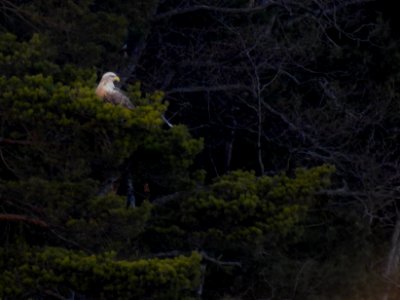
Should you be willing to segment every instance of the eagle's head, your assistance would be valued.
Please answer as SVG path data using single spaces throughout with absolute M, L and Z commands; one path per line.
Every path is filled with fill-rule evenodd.
M 115 81 L 119 82 L 121 80 L 120 79 L 115 73 L 111 72 L 108 72 L 104 74 L 101 79 L 96 90 L 96 94 L 101 98 L 104 98 L 106 94 L 112 92 L 115 88 L 114 83 Z
M 101 82 L 105 82 L 104 83 L 117 81 L 118 83 L 120 80 L 120 78 L 114 73 L 112 72 L 109 72 L 105 73 L 102 77 Z

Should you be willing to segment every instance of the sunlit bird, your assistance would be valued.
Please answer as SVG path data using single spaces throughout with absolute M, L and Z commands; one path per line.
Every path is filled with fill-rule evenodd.
M 106 72 L 102 77 L 96 89 L 96 95 L 102 99 L 106 102 L 109 102 L 115 105 L 120 105 L 128 109 L 134 109 L 135 107 L 127 96 L 113 84 L 116 81 L 120 81 L 120 79 L 115 73 L 111 72 Z
M 120 78 L 115 73 L 111 72 L 106 72 L 102 77 L 96 89 L 96 95 L 105 101 L 111 103 L 115 105 L 120 105 L 128 109 L 134 109 L 135 107 L 127 96 L 119 89 L 114 85 L 114 82 L 119 82 Z M 161 115 L 163 120 L 170 128 L 174 126 L 168 121 L 164 115 Z

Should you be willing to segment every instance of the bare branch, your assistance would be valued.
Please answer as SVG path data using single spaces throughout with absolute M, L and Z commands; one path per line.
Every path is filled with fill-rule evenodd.
M 0 221 L 13 222 L 22 222 L 27 223 L 41 227 L 46 228 L 50 227 L 49 226 L 47 223 L 42 220 L 32 217 L 23 215 L 13 214 L 0 214 Z
M 252 13 L 261 11 L 267 8 L 279 4 L 275 1 L 270 1 L 267 3 L 254 7 L 238 8 L 222 7 L 203 5 L 198 5 L 174 9 L 157 15 L 153 19 L 153 21 L 158 21 L 178 15 L 180 15 L 198 11 L 206 11 L 226 13 L 231 14 L 235 14 Z
M 178 93 L 186 93 L 207 92 L 216 92 L 220 91 L 239 90 L 248 89 L 247 87 L 242 84 L 226 84 L 228 85 L 207 86 L 198 86 L 180 87 L 174 88 L 165 92 L 168 95 Z
M 220 266 L 233 266 L 240 267 L 242 266 L 241 262 L 233 261 L 222 261 L 220 260 L 209 256 L 206 252 L 202 251 L 200 253 L 202 256 L 204 260 L 211 262 Z
M 0 137 L 0 144 L 8 144 L 25 145 L 30 145 L 34 143 L 32 141 L 24 140 L 15 140 L 2 137 Z

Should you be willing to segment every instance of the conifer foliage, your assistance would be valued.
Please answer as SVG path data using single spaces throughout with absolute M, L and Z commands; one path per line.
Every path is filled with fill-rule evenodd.
M 140 0 L 136 1 L 102 0 L 67 1 L 49 0 L 0 0 L 0 299 L 380 299 L 399 299 L 400 216 L 397 207 L 400 172 L 398 81 L 399 77 L 398 39 L 390 30 L 395 24 L 388 9 L 375 1 L 316 0 L 310 1 Z M 121 87 L 136 107 L 131 110 L 104 102 L 94 94 L 100 76 L 108 70 L 121 75 Z M 175 125 L 169 129 L 163 121 L 164 115 Z

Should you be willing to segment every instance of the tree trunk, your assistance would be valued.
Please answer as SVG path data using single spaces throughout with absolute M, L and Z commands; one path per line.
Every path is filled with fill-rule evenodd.
M 265 171 L 263 160 L 262 145 L 261 140 L 262 136 L 262 132 L 263 128 L 262 129 L 263 121 L 261 101 L 262 101 L 260 94 L 258 97 L 258 121 L 257 140 L 257 145 L 258 159 L 260 170 L 261 175 L 264 175 Z
M 381 300 L 389 300 L 389 298 L 393 289 L 393 284 L 394 276 L 397 272 L 399 263 L 400 253 L 400 216 L 398 215 L 394 230 L 392 237 L 391 246 L 389 254 L 384 272 L 384 277 L 387 281 L 387 286 Z

